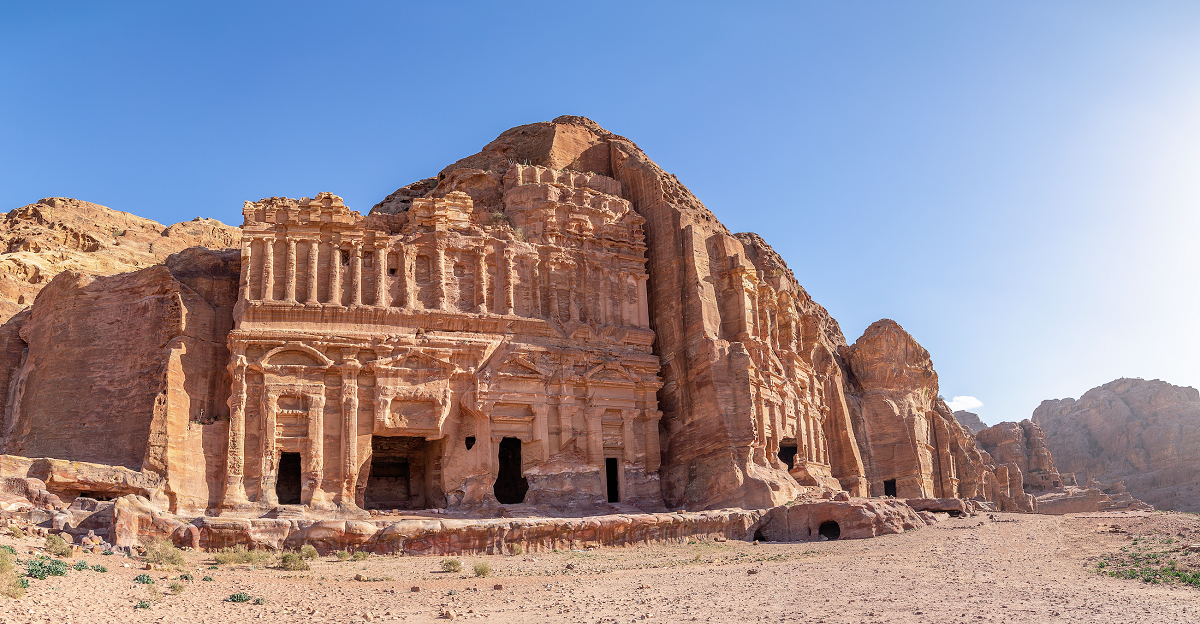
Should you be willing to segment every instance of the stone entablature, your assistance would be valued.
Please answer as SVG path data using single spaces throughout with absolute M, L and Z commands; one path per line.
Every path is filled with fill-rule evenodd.
M 619 196 L 620 183 L 602 176 L 513 165 L 506 177 L 502 212 L 475 211 L 470 195 L 459 192 L 414 200 L 407 214 L 363 217 L 329 193 L 299 200 L 272 198 L 244 205 L 240 295 L 230 338 L 232 389 L 223 509 L 254 512 L 286 503 L 347 509 L 377 506 L 435 507 L 524 502 L 564 505 L 627 501 L 660 508 L 657 390 L 661 387 L 646 303 L 644 220 Z

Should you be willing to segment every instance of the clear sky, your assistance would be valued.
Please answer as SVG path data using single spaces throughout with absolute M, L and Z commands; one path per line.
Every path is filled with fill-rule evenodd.
M 931 351 L 946 397 L 977 397 L 985 422 L 1026 419 L 1042 399 L 1067 397 L 1125 375 L 1200 387 L 1200 2 L 1093 2 L 1077 2 L 488 3 L 308 2 L 253 3 L 11 2 L 0 4 L 0 209 L 9 210 L 51 195 L 78 198 L 169 223 L 206 215 L 237 225 L 242 201 L 332 191 L 363 212 L 391 191 L 472 153 L 508 127 L 569 114 L 583 115 L 633 140 L 664 168 L 674 173 L 734 231 L 758 231 L 783 255 L 808 291 L 837 317 L 850 343 L 875 319 L 894 318 Z

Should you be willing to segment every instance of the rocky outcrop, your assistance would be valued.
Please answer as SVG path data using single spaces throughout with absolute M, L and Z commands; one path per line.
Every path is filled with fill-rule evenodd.
M 1073 478 L 1064 479 L 1055 468 L 1054 462 L 1046 446 L 1043 432 L 1036 424 L 1029 420 L 1025 420 L 1020 423 L 1003 422 L 976 433 L 976 439 L 981 448 L 988 453 L 997 465 L 1010 464 L 1016 465 L 1022 472 L 1025 489 L 1038 492 L 1074 484 Z
M 1043 401 L 1033 414 L 1033 419 L 1045 432 L 1046 443 L 1060 471 L 1073 472 L 1079 482 L 1111 490 L 1118 481 L 1134 497 L 1161 509 L 1200 513 L 1200 395 L 1195 388 L 1175 386 L 1162 380 L 1119 379 L 1088 391 L 1077 400 L 1069 398 Z
M 235 247 L 240 235 L 238 228 L 227 226 L 213 219 L 200 218 L 166 227 L 154 221 L 92 203 L 69 198 L 51 197 L 10 211 L 0 222 L 0 323 L 31 305 L 38 293 L 59 273 L 71 271 L 84 275 L 111 275 L 132 271 L 162 263 L 171 255 L 193 246 L 220 249 Z
M 895 321 L 884 319 L 871 325 L 846 353 L 854 377 L 850 400 L 856 436 L 861 445 L 863 462 L 870 481 L 872 495 L 911 498 L 979 498 L 998 503 L 1002 510 L 1033 511 L 1036 503 L 1023 489 L 1021 468 L 1011 463 L 996 464 L 992 458 L 979 450 L 972 435 L 960 425 L 938 392 L 938 378 L 929 353 Z
M 980 418 L 977 414 L 968 411 L 960 410 L 953 412 L 955 418 L 961 425 L 969 430 L 972 434 L 976 434 L 984 429 L 988 427 Z
M 62 272 L 45 287 L 33 309 L 13 318 L 2 329 L 10 347 L 1 351 L 10 397 L 0 422 L 0 449 L 11 455 L 102 465 L 98 472 L 118 470 L 141 472 L 156 486 L 139 491 L 177 509 L 203 510 L 210 505 L 210 480 L 223 452 L 229 383 L 225 369 L 229 357 L 225 342 L 232 325 L 232 310 L 237 298 L 238 252 L 192 248 L 165 258 L 165 263 L 115 276 L 96 276 L 72 270 Z M 87 494 L 104 496 L 129 492 L 103 487 L 104 479 L 64 477 L 87 470 L 61 468 L 19 471 L 45 480 L 50 490 L 72 496 Z

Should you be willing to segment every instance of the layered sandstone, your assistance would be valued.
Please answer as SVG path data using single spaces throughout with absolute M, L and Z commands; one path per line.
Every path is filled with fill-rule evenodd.
M 89 275 L 114 275 L 162 263 L 171 255 L 193 246 L 220 249 L 235 247 L 240 235 L 239 230 L 212 219 L 200 218 L 166 227 L 154 221 L 92 203 L 69 198 L 51 197 L 10 211 L 0 222 L 0 323 L 32 304 L 38 292 L 61 272 L 68 271 Z
M 1195 388 L 1176 386 L 1160 380 L 1119 379 L 1089 391 L 1077 400 L 1069 398 L 1043 401 L 1033 414 L 1033 419 L 1045 432 L 1046 444 L 1060 470 L 1073 472 L 1079 481 L 1112 490 L 1115 495 L 1121 494 L 1121 481 L 1129 494 L 1158 508 L 1200 513 L 1200 395 Z
M 1022 471 L 1019 465 L 1008 462 L 997 463 L 985 453 L 981 453 L 969 431 L 960 425 L 938 392 L 938 378 L 928 351 L 896 322 L 885 318 L 871 325 L 847 352 L 853 383 L 850 399 L 856 434 L 862 445 L 862 456 L 872 494 L 914 498 L 979 498 L 997 503 L 1004 510 L 1033 511 L 1036 503 L 1023 489 Z
M 981 448 L 987 452 L 997 464 L 1014 464 L 1019 468 L 1024 479 L 1024 488 L 1034 491 L 1042 491 L 1074 484 L 1072 478 L 1065 483 L 1062 475 L 1056 470 L 1053 459 L 1045 443 L 1045 437 L 1040 427 L 1028 419 L 1019 423 L 1003 422 L 976 433 L 976 439 Z

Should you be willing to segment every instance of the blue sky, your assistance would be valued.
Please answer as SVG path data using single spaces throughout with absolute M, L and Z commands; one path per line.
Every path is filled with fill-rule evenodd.
M 1074 396 L 1120 376 L 1158 378 L 1200 387 L 1200 3 L 1055 2 L 661 3 L 398 3 L 6 3 L 0 7 L 0 209 L 9 210 L 50 195 L 75 197 L 169 223 L 206 215 L 237 224 L 242 201 L 333 191 L 364 212 L 388 193 L 473 152 L 511 126 L 577 113 L 634 140 L 666 170 L 673 172 L 734 231 L 758 231 L 780 252 L 815 299 L 831 310 L 852 343 L 873 320 L 893 317 L 931 351 L 946 396 L 977 396 L 985 422 L 1026 419 L 1041 400 Z

